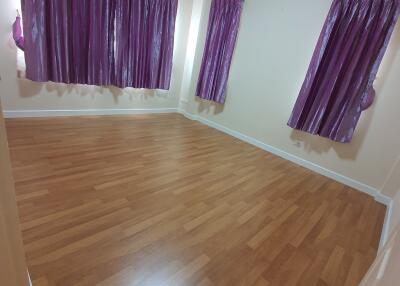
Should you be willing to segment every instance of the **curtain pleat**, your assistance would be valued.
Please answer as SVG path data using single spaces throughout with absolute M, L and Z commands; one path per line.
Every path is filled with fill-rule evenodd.
M 89 32 L 88 65 L 89 69 L 88 76 L 88 84 L 97 85 L 110 85 L 114 84 L 115 74 L 114 76 L 115 56 L 114 42 L 115 40 L 115 8 L 116 1 L 114 0 L 101 1 L 97 0 L 91 0 L 90 5 L 89 17 L 90 21 L 88 27 L 90 27 Z
M 213 0 L 211 5 L 206 42 L 197 87 L 196 94 L 199 98 L 216 102 L 221 104 L 225 102 L 225 93 L 228 80 L 231 63 L 238 33 L 243 0 Z
M 123 88 L 128 87 L 158 89 L 169 89 L 171 79 L 175 28 L 178 0 L 71 0 L 67 1 L 51 0 L 24 0 L 23 6 L 25 38 L 25 56 L 27 69 L 26 74 L 28 79 L 40 82 L 51 81 L 55 82 L 100 85 L 115 85 Z
M 115 0 L 72 0 L 68 1 L 48 0 L 24 0 L 23 7 L 24 18 L 26 74 L 27 78 L 34 81 L 43 82 L 49 81 L 67 83 L 102 85 L 112 84 L 114 68 L 114 34 Z
M 120 87 L 128 87 L 158 89 L 169 89 L 171 80 L 175 25 L 178 1 L 176 0 L 117 0 L 116 9 L 116 61 L 115 84 Z
M 304 82 L 288 123 L 290 127 L 321 136 L 343 143 L 351 140 L 362 111 L 369 107 L 372 103 L 374 95 L 373 84 L 380 64 L 399 14 L 399 2 L 395 0 L 334 0 L 316 47 Z
M 48 58 L 46 18 L 46 0 L 25 0 L 22 9 L 23 13 L 23 17 L 25 44 L 26 77 L 34 81 L 44 82 L 50 80 L 49 71 L 49 62 Z
M 13 38 L 15 43 L 17 47 L 23 51 L 25 47 L 24 43 L 24 39 L 22 31 L 21 22 L 21 17 L 18 15 L 16 18 L 15 22 L 13 24 Z

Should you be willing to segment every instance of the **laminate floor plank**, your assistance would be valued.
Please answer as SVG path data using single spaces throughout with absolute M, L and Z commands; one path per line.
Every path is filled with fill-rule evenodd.
M 24 242 L 30 272 L 34 286 L 93 286 L 158 285 L 247 286 L 334 285 L 357 286 L 376 255 L 386 208 L 371 197 L 199 123 L 175 114 L 157 115 L 7 119 L 7 128 Z

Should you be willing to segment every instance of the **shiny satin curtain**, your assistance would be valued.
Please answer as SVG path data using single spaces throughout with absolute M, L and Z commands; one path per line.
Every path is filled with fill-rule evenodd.
M 128 87 L 156 89 L 169 89 L 171 79 L 174 41 L 175 23 L 177 12 L 178 0 L 116 0 L 116 74 L 115 85 L 123 88 Z
M 395 0 L 334 0 L 314 52 L 307 74 L 288 124 L 290 127 L 331 139 L 343 143 L 351 141 L 355 129 L 362 111 L 366 109 L 372 104 L 375 95 L 373 84 L 380 64 L 399 14 L 399 2 Z
M 18 15 L 16 18 L 15 22 L 13 24 L 13 38 L 15 43 L 17 47 L 23 51 L 24 49 L 24 39 L 21 26 L 21 17 Z
M 243 0 L 213 0 L 211 5 L 206 42 L 198 81 L 196 94 L 199 98 L 212 101 L 223 104 L 225 101 L 225 96 L 231 63 L 233 55 L 237 37 L 242 9 Z
M 23 7 L 25 46 L 26 77 L 34 81 L 45 82 L 49 81 L 65 83 L 74 83 L 100 85 L 108 85 L 114 82 L 114 34 L 115 0 L 70 0 L 66 1 L 56 0 L 24 0 L 22 3 Z

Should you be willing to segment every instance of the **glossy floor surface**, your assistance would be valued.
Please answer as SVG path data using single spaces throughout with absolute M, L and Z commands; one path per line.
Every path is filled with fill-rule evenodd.
M 35 286 L 52 285 L 141 285 L 146 286 L 265 285 L 335 285 L 356 286 L 375 258 L 386 208 L 368 196 L 210 128 L 176 114 L 137 116 L 56 118 L 48 119 L 15 119 L 7 121 L 8 132 L 24 241 L 30 272 Z

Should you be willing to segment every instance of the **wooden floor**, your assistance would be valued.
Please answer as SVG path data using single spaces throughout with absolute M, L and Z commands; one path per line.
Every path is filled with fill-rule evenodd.
M 375 257 L 386 208 L 370 197 L 196 122 L 188 120 L 179 115 L 138 116 L 8 120 L 7 124 L 24 240 L 30 272 L 35 286 L 50 285 L 141 285 L 145 286 L 238 285 L 252 286 L 293 285 L 357 285 Z

